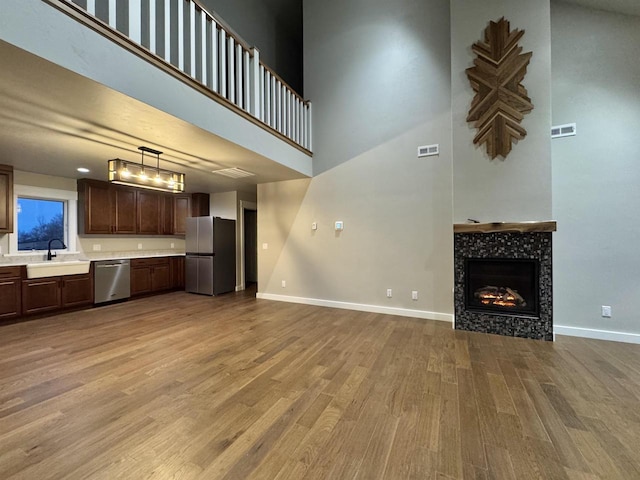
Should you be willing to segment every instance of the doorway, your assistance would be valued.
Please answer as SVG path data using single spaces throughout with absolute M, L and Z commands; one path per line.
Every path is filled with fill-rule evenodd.
M 245 289 L 247 288 L 254 287 L 257 283 L 257 210 L 244 209 L 244 258 L 244 271 Z

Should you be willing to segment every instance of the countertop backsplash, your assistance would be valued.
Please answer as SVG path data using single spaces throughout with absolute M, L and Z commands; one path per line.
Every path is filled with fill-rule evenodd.
M 50 261 L 55 262 L 60 262 L 78 260 L 101 260 L 118 259 L 175 256 L 180 256 L 185 255 L 185 252 L 174 249 L 168 249 L 166 250 L 144 250 L 114 251 L 108 252 L 104 251 L 87 253 L 81 252 L 74 252 L 70 253 L 62 252 L 54 252 L 58 255 Z M 0 255 L 0 266 L 21 265 L 36 263 L 46 262 L 46 253 L 38 253 L 31 255 L 26 254 L 14 255 Z

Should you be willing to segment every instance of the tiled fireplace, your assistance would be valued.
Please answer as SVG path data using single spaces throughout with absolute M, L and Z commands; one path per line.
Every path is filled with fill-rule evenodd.
M 552 232 L 556 230 L 556 222 L 527 222 L 518 223 L 454 224 L 454 278 L 455 328 L 465 330 L 536 339 L 553 340 L 552 291 Z

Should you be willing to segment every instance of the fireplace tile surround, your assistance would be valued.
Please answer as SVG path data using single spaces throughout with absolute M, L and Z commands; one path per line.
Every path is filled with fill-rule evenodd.
M 553 340 L 552 239 L 552 232 L 556 230 L 556 222 L 525 222 L 523 223 L 504 223 L 458 224 L 454 225 L 454 293 L 455 325 L 456 329 L 542 340 Z M 465 302 L 465 261 L 469 259 L 495 259 L 516 260 L 529 259 L 537 261 L 539 270 L 538 287 L 539 315 L 528 315 L 490 312 L 467 309 Z

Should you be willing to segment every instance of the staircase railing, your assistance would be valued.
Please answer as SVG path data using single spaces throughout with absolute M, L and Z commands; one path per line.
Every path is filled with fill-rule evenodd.
M 261 61 L 258 49 L 251 47 L 231 31 L 221 19 L 215 17 L 195 0 L 136 0 L 124 2 L 113 0 L 44 0 L 68 12 L 83 12 L 85 16 L 74 16 L 82 21 L 87 16 L 94 21 L 119 33 L 165 62 L 187 75 L 220 98 L 247 113 L 269 129 L 310 153 L 312 149 L 312 102 L 306 101 L 272 70 Z

